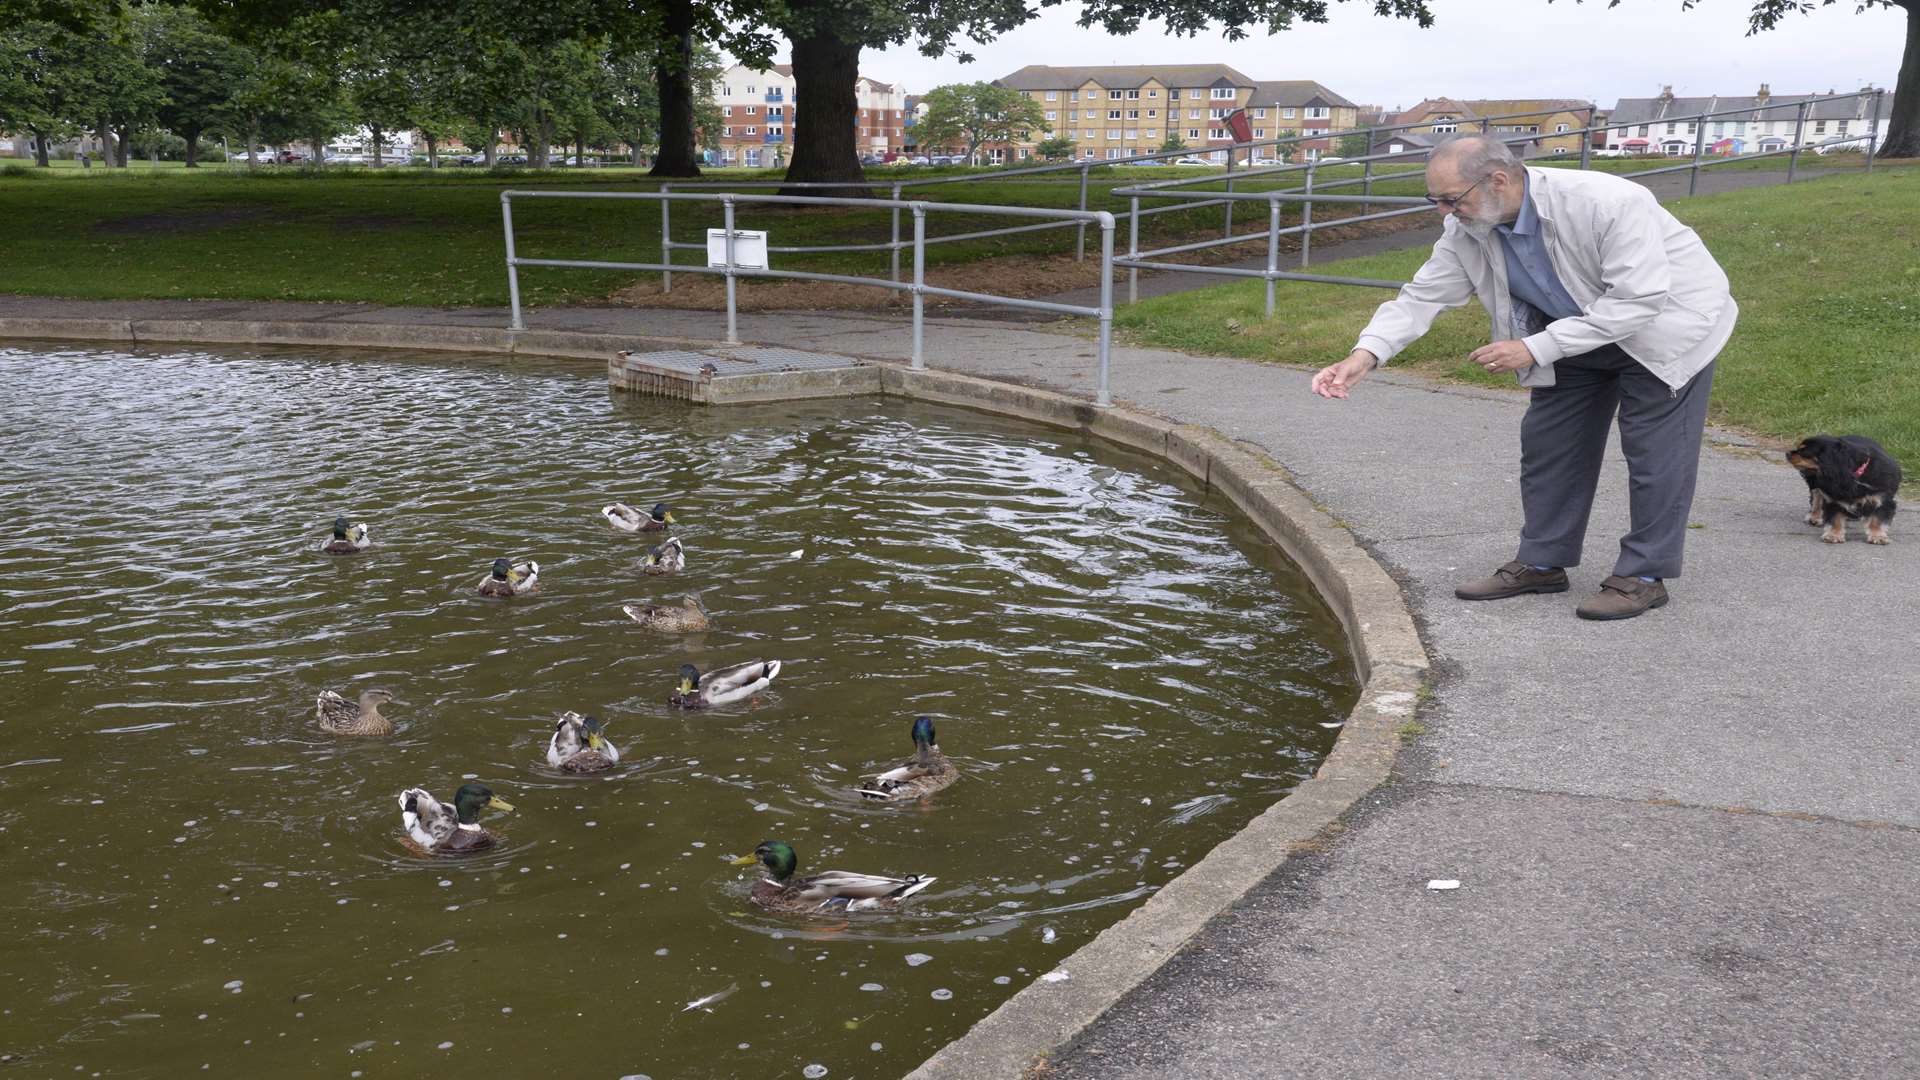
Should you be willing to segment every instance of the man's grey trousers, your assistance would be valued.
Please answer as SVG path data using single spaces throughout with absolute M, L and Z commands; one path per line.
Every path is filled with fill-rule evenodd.
M 1682 388 L 1675 391 L 1615 345 L 1588 353 L 1564 358 L 1553 366 L 1556 385 L 1534 388 L 1522 424 L 1521 493 L 1525 520 L 1517 559 L 1537 566 L 1572 567 L 1579 564 L 1609 431 L 1617 411 L 1623 452 L 1628 466 L 1631 529 L 1622 539 L 1613 574 L 1669 579 L 1680 575 L 1714 366 L 1710 364 Z

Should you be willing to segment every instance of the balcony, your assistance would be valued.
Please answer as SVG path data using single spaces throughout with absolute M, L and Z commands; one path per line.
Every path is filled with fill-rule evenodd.
M 768 91 L 765 95 L 764 100 L 768 103 L 783 103 L 784 99 L 782 91 Z
M 763 137 L 763 144 L 783 144 L 786 140 L 784 133 L 766 133 Z

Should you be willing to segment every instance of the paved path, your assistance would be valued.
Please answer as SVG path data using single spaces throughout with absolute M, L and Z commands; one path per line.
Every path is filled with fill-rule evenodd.
M 1340 404 L 1310 397 L 1305 370 L 1123 347 L 1113 355 L 1115 398 L 1264 447 L 1402 580 L 1442 677 L 1394 780 L 1343 821 L 1343 830 L 1278 870 L 1098 1024 L 1046 1074 L 1061 1077 L 1269 1077 L 1912 1076 L 1920 1073 L 1920 754 L 1910 732 L 1920 695 L 1912 644 L 1920 638 L 1920 540 L 1896 526 L 1893 546 L 1823 545 L 1803 522 L 1804 487 L 1777 455 L 1729 440 L 1705 452 L 1686 566 L 1667 608 L 1624 623 L 1581 623 L 1572 608 L 1606 574 L 1625 519 L 1623 466 L 1614 448 L 1574 593 L 1469 606 L 1451 598 L 1452 585 L 1510 558 L 1519 522 L 1515 477 L 1521 395 L 1447 387 L 1385 372 Z M 1002 323 L 952 319 L 930 323 L 926 351 L 933 366 L 1081 392 L 1091 389 L 1094 350 L 1087 340 Z M 382 311 L 349 305 L 98 303 L 0 298 L 0 314 L 299 319 L 502 326 L 501 312 Z M 909 331 L 889 316 L 743 313 L 742 338 L 889 358 L 906 355 Z M 533 326 L 711 339 L 721 326 L 714 313 L 570 309 L 534 313 Z M 1427 891 L 1430 878 L 1461 879 L 1459 891 Z

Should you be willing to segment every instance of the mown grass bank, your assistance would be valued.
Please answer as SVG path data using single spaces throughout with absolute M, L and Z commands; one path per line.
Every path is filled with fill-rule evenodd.
M 1920 165 L 1903 165 L 1787 186 L 1755 188 L 1677 201 L 1668 207 L 1701 235 L 1729 275 L 1742 315 L 1735 335 L 1720 358 L 1713 394 L 1714 421 L 1781 439 L 1822 431 L 1869 434 L 1913 466 L 1920 467 Z M 1116 321 L 1128 341 L 1188 351 L 1318 367 L 1345 356 L 1375 307 L 1391 295 L 1380 289 L 1280 283 L 1274 320 L 1265 321 L 1263 283 L 1249 281 L 1145 301 L 1117 312 Z M 1478 384 L 1511 387 L 1511 378 L 1492 378 L 1463 360 L 1488 339 L 1487 318 L 1477 303 L 1444 315 L 1426 337 L 1395 359 L 1394 366 Z M 1423 249 L 1315 265 L 1314 272 L 1395 280 L 1409 278 L 1427 255 Z

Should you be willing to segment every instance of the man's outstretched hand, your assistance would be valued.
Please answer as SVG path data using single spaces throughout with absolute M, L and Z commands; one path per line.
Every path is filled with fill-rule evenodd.
M 1348 397 L 1350 389 L 1368 375 L 1378 363 L 1374 354 L 1364 349 L 1356 349 L 1348 357 L 1337 363 L 1324 368 L 1314 376 L 1311 386 L 1312 392 L 1322 397 L 1344 399 Z

